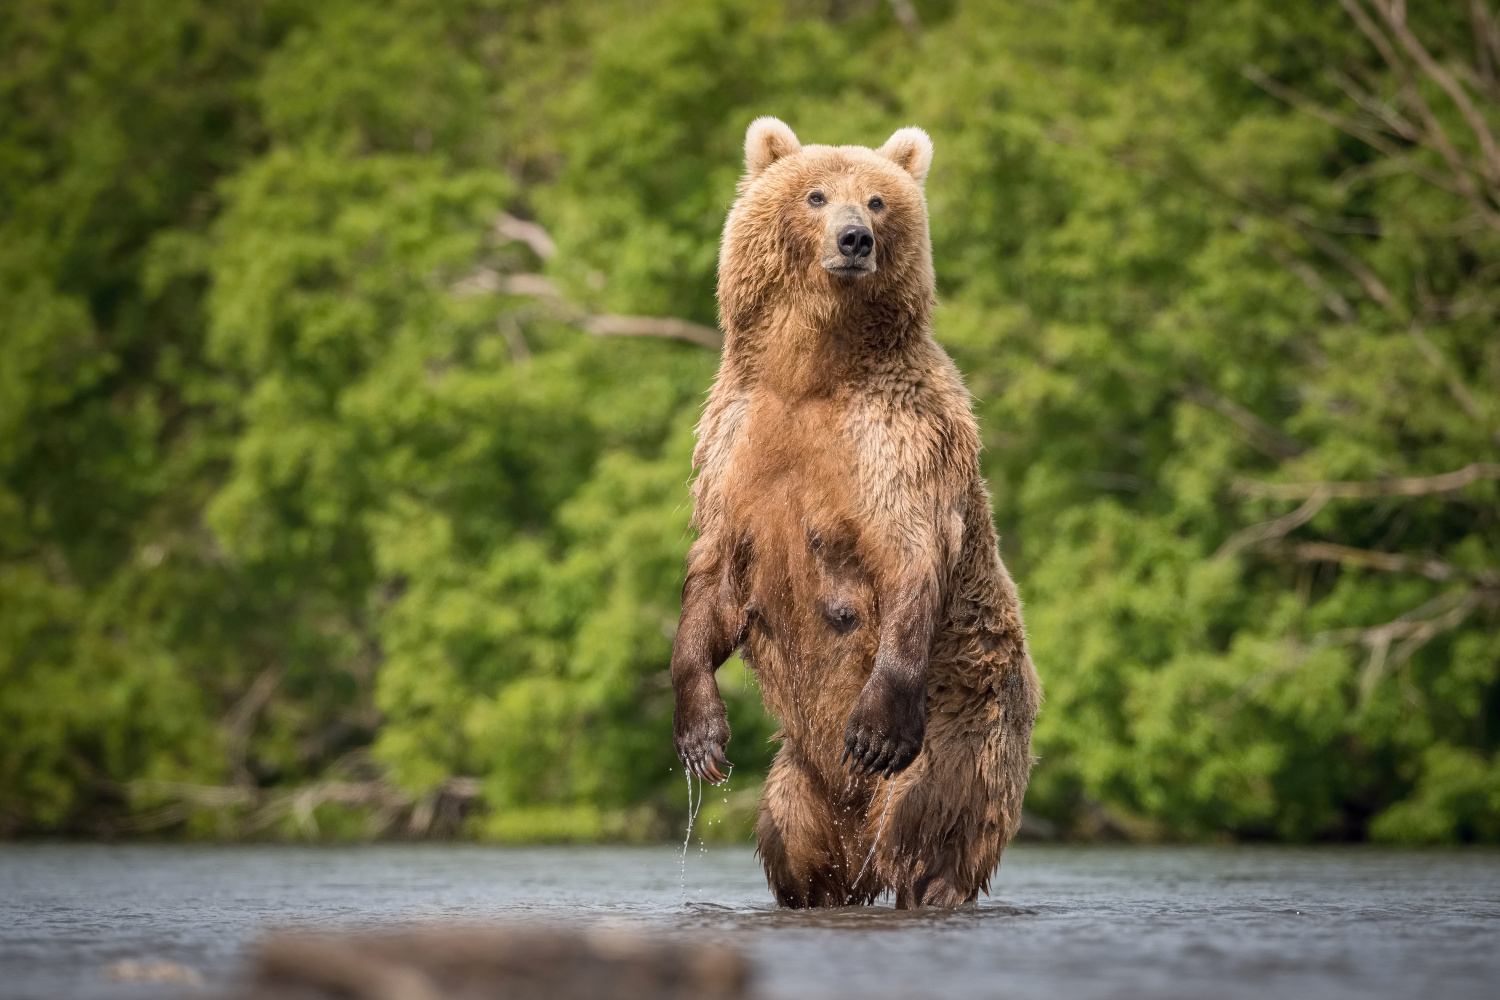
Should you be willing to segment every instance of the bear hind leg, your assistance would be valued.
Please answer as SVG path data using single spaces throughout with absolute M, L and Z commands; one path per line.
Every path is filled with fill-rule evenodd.
M 771 888 L 779 904 L 791 908 L 843 906 L 873 900 L 875 893 L 871 891 L 855 895 L 849 883 L 856 877 L 848 859 L 851 841 L 839 816 L 839 807 L 832 801 L 815 778 L 797 760 L 785 745 L 775 758 L 763 792 L 756 827 L 757 848 Z
M 980 889 L 978 885 L 963 886 L 950 876 L 938 874 L 920 876 L 905 884 L 899 884 L 896 889 L 895 908 L 908 909 L 924 907 L 953 908 L 976 903 Z

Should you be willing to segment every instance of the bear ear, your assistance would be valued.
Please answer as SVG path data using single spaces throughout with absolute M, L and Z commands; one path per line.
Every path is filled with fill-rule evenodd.
M 774 117 L 761 117 L 752 122 L 747 131 L 745 143 L 745 160 L 747 174 L 752 180 L 777 160 L 800 151 L 801 145 L 794 133 L 785 123 Z
M 933 144 L 927 133 L 919 127 L 908 127 L 897 130 L 877 152 L 889 159 L 908 172 L 919 184 L 923 183 L 932 163 L 933 153 Z

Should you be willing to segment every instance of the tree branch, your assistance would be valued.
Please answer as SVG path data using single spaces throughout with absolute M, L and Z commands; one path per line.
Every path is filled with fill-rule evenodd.
M 1293 639 L 1284 662 L 1249 679 L 1215 710 L 1220 715 L 1226 717 L 1238 711 L 1265 685 L 1279 676 L 1295 671 L 1305 662 L 1309 650 L 1324 647 L 1359 644 L 1367 647 L 1371 653 L 1360 675 L 1360 704 L 1364 703 L 1387 670 L 1400 667 L 1425 644 L 1443 632 L 1459 626 L 1477 607 L 1496 603 L 1493 589 L 1483 589 L 1449 591 L 1385 624 L 1373 627 L 1330 630 L 1316 634 L 1306 643 Z M 1389 645 L 1398 639 L 1402 640 L 1393 663 L 1389 656 Z M 1436 613 L 1432 618 L 1420 617 Z
M 654 317 L 588 313 L 567 302 L 549 279 L 539 274 L 503 274 L 491 268 L 477 267 L 474 271 L 450 286 L 450 292 L 461 297 L 485 294 L 499 294 L 535 298 L 546 302 L 569 323 L 597 336 L 645 336 L 679 340 L 716 350 L 722 349 L 723 335 L 715 328 L 672 317 Z M 495 229 L 502 237 L 527 243 L 542 259 L 555 255 L 555 243 L 540 225 L 502 213 L 497 218 Z M 519 332 L 506 329 L 505 333 L 514 357 L 521 361 L 531 356 L 523 341 L 518 345 Z
M 1474 184 L 1471 175 L 1474 171 L 1454 145 L 1429 105 L 1422 96 L 1409 68 L 1384 33 L 1369 18 L 1359 0 L 1340 0 L 1340 3 L 1379 52 L 1387 64 L 1396 75 L 1407 103 L 1418 111 L 1424 126 L 1423 144 L 1436 151 L 1448 165 L 1454 182 L 1479 216 L 1492 228 L 1500 230 L 1500 218 L 1486 203 L 1482 194 Z
M 1428 556 L 1414 556 L 1361 549 L 1327 542 L 1305 542 L 1266 547 L 1271 554 L 1285 556 L 1300 562 L 1331 562 L 1374 569 L 1386 572 L 1420 575 L 1442 583 L 1457 578 L 1469 578 L 1492 584 L 1496 579 L 1494 573 L 1470 574 L 1434 557 Z
M 919 15 L 909 0 L 888 0 L 895 18 L 905 31 L 915 38 L 921 34 L 922 26 Z
M 1386 3 L 1370 0 L 1408 54 L 1428 77 L 1439 85 L 1448 95 L 1473 132 L 1480 146 L 1485 168 L 1482 173 L 1493 184 L 1500 182 L 1500 152 L 1497 148 L 1495 138 L 1484 119 L 1461 86 L 1431 55 L 1411 31 L 1406 21 L 1404 4 Z
M 146 780 L 131 782 L 124 790 L 130 798 L 154 798 L 170 800 L 166 806 L 135 818 L 131 826 L 139 830 L 157 829 L 186 819 L 193 807 L 212 810 L 250 809 L 239 829 L 242 834 L 255 834 L 290 816 L 303 831 L 316 833 L 315 810 L 327 802 L 350 807 L 373 807 L 380 822 L 376 834 L 383 832 L 402 815 L 409 815 L 408 832 L 419 837 L 430 830 L 440 798 L 462 807 L 478 797 L 482 786 L 477 778 L 456 777 L 448 779 L 436 792 L 417 803 L 404 791 L 383 781 L 326 781 L 276 793 L 238 786 L 211 786 Z
M 1484 0 L 1470 0 L 1470 14 L 1475 36 L 1476 59 L 1478 83 L 1491 99 L 1496 99 L 1500 92 L 1496 77 L 1496 62 L 1500 60 L 1500 31 Z
M 1407 316 L 1407 310 L 1366 264 L 1335 241 L 1302 220 L 1291 216 L 1285 216 L 1301 236 L 1339 264 L 1356 279 L 1369 297 L 1403 322 Z
M 1253 65 L 1246 65 L 1241 72 L 1250 81 L 1286 103 L 1367 144 L 1404 169 L 1409 170 L 1430 184 L 1455 195 L 1464 196 L 1464 192 L 1448 178 L 1415 160 L 1397 144 L 1351 119 L 1306 97 L 1299 92 L 1282 84 Z
M 479 267 L 462 279 L 450 286 L 450 291 L 461 298 L 483 294 L 502 294 L 516 296 L 560 299 L 560 294 L 550 280 L 539 274 L 526 273 L 505 275 L 491 268 Z
M 570 323 L 591 334 L 601 336 L 646 336 L 681 340 L 716 350 L 722 349 L 722 336 L 717 329 L 689 321 L 670 317 L 629 316 L 613 314 L 588 314 L 566 302 L 552 283 L 542 275 L 530 274 L 503 275 L 493 269 L 481 267 L 449 287 L 450 291 L 461 297 L 479 294 L 500 294 L 537 298 L 548 302 Z
M 1277 243 L 1272 242 L 1266 247 L 1272 258 L 1285 267 L 1302 282 L 1309 291 L 1320 298 L 1326 308 L 1340 320 L 1346 323 L 1353 323 L 1357 317 L 1346 299 L 1326 284 L 1316 270 L 1309 264 L 1295 257 Z
M 1483 590 L 1469 590 L 1448 594 L 1385 624 L 1369 628 L 1332 630 L 1313 637 L 1314 645 L 1362 644 L 1369 648 L 1370 654 L 1359 678 L 1359 702 L 1364 705 L 1385 674 L 1407 662 L 1420 648 L 1439 635 L 1460 625 L 1478 606 L 1492 601 L 1492 595 Z M 1453 603 L 1452 608 L 1432 619 L 1419 620 L 1414 617 L 1436 604 Z M 1398 639 L 1402 640 L 1395 652 L 1394 659 L 1390 655 L 1390 645 Z
M 717 350 L 722 347 L 722 336 L 716 329 L 688 321 L 669 317 L 654 317 L 603 314 L 586 317 L 579 325 L 587 332 L 597 335 L 645 336 L 661 337 L 681 340 Z
M 1225 559 L 1248 547 L 1259 546 L 1278 541 L 1293 530 L 1309 521 L 1318 514 L 1330 499 L 1326 493 L 1314 492 L 1302 505 L 1295 510 L 1278 518 L 1249 526 L 1237 532 L 1224 542 L 1214 555 L 1214 559 Z
M 273 665 L 261 672 L 225 717 L 223 723 L 225 730 L 230 770 L 239 786 L 253 786 L 253 780 L 246 767 L 246 753 L 255 718 L 275 692 L 280 680 L 280 670 Z
M 1488 427 L 1491 422 L 1488 415 L 1437 347 L 1431 341 L 1420 326 L 1414 323 L 1407 331 L 1426 361 L 1438 372 L 1445 382 L 1451 394 L 1468 416 L 1482 426 Z M 1500 432 L 1490 430 L 1491 437 L 1500 444 Z
M 1239 479 L 1234 483 L 1233 490 L 1241 496 L 1285 500 L 1321 497 L 1325 499 L 1369 498 L 1393 496 L 1422 496 L 1451 492 L 1478 481 L 1500 479 L 1500 463 L 1482 463 L 1476 462 L 1453 472 L 1427 477 L 1397 477 L 1367 481 L 1346 481 L 1302 483 L 1266 483 L 1253 480 Z
M 503 240 L 521 242 L 525 244 L 541 259 L 545 261 L 553 257 L 556 252 L 556 245 L 546 230 L 540 224 L 513 216 L 502 212 L 497 215 L 494 228 L 495 234 Z
M 1356 81 L 1338 70 L 1333 70 L 1330 75 L 1335 84 L 1362 109 L 1391 132 L 1407 142 L 1420 143 L 1422 135 L 1419 129 L 1388 103 L 1363 89 Z
M 1362 285 L 1368 295 L 1399 321 L 1405 322 L 1408 312 L 1373 271 L 1364 262 L 1318 230 L 1291 214 L 1280 213 L 1304 238 L 1337 262 Z M 1407 332 L 1426 362 L 1436 370 L 1463 411 L 1482 426 L 1489 428 L 1491 421 L 1478 402 L 1415 320 L 1408 324 Z M 1287 266 L 1317 295 L 1321 290 L 1321 281 L 1313 269 L 1293 259 L 1282 260 L 1288 256 L 1273 245 L 1270 254 Z M 1325 304 L 1347 322 L 1355 318 L 1346 303 L 1335 293 L 1329 293 L 1332 297 L 1325 295 Z M 1500 430 L 1490 429 L 1490 437 L 1500 443 Z
M 1285 461 L 1303 454 L 1308 446 L 1276 429 L 1245 408 L 1220 396 L 1203 386 L 1189 383 L 1182 386 L 1180 391 L 1183 398 L 1218 413 L 1233 422 L 1245 432 L 1253 446 L 1267 456 L 1277 461 Z

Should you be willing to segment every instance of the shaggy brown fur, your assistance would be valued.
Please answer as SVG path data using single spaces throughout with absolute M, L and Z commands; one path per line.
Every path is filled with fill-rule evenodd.
M 720 373 L 698 430 L 695 521 L 701 535 L 692 547 L 672 662 L 677 752 L 692 771 L 714 782 L 722 778 L 729 727 L 713 672 L 738 647 L 757 672 L 767 705 L 783 724 L 782 743 L 765 786 L 757 827 L 759 850 L 772 889 L 783 906 L 825 906 L 868 902 L 891 890 L 899 907 L 962 905 L 984 889 L 1020 819 L 1040 687 L 1027 650 L 1017 592 L 998 556 L 988 494 L 979 471 L 977 429 L 960 375 L 929 333 L 934 286 L 923 183 L 932 145 L 920 129 L 899 130 L 882 148 L 802 146 L 788 127 L 775 119 L 759 119 L 747 133 L 745 174 L 724 231 L 718 292 L 726 339 Z

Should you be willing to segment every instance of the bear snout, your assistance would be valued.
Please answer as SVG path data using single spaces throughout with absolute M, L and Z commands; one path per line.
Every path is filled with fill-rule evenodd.
M 860 259 L 868 257 L 872 253 L 874 246 L 874 237 L 870 229 L 862 225 L 848 226 L 839 233 L 837 243 L 840 252 L 843 256 Z
M 875 240 L 869 221 L 857 206 L 847 204 L 838 207 L 828 213 L 825 229 L 821 266 L 838 277 L 857 278 L 873 273 L 876 269 Z

